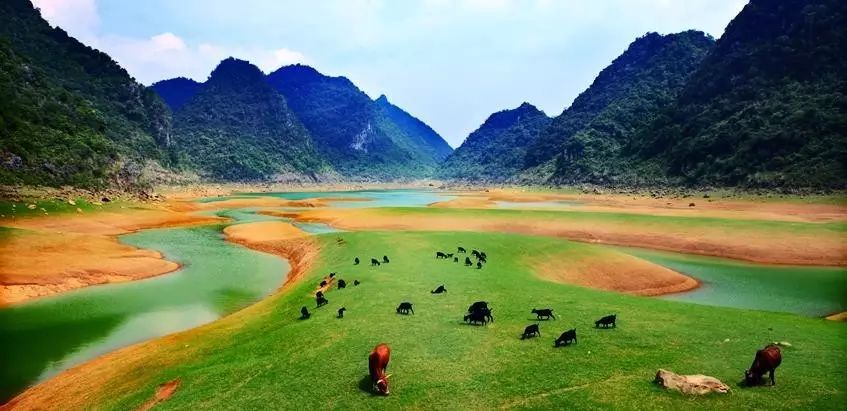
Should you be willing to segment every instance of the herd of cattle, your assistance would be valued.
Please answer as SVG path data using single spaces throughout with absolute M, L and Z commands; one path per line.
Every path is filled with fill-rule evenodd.
M 765 373 L 769 373 L 771 383 L 775 385 L 774 371 L 781 364 L 781 352 L 777 345 L 770 345 L 757 352 L 753 364 L 745 373 L 745 382 L 749 385 L 760 384 Z M 385 344 L 378 344 L 369 356 L 369 371 L 375 392 L 385 395 L 389 395 L 388 380 L 389 374 L 385 374 L 390 356 L 390 348 Z M 486 301 L 477 301 L 470 305 L 463 317 L 464 322 L 471 325 L 486 325 L 494 321 L 493 312 Z M 319 288 L 315 293 L 316 305 L 319 308 L 328 304 L 324 292 L 338 273 L 333 272 L 328 275 L 328 280 L 321 280 Z M 576 328 L 572 328 L 563 332 L 554 342 L 554 347 L 566 346 L 577 342 Z M 611 314 L 603 317 L 594 322 L 595 328 L 616 328 L 617 314 Z M 529 312 L 536 315 L 536 320 L 556 320 L 552 308 L 533 309 Z M 521 340 L 541 336 L 539 324 L 531 324 L 525 328 L 520 337 Z M 397 306 L 395 313 L 405 315 L 415 314 L 413 304 L 407 300 Z M 471 254 L 476 260 L 476 268 L 480 270 L 487 261 L 487 255 L 483 251 L 472 250 Z M 460 259 L 453 254 L 437 251 L 436 259 L 452 260 L 457 264 Z M 381 261 L 376 258 L 371 258 L 371 267 L 391 262 L 387 256 L 383 256 Z M 442 284 L 429 292 L 433 294 L 442 294 L 447 292 L 446 287 Z M 301 319 L 308 319 L 312 315 L 304 305 L 301 309 Z M 348 286 L 344 279 L 337 279 L 337 289 L 343 289 Z M 338 309 L 337 318 L 343 318 L 346 308 L 342 307 Z M 458 247 L 456 254 L 467 254 L 466 248 Z M 465 256 L 465 266 L 473 266 L 471 259 Z M 354 265 L 360 265 L 359 257 L 354 257 Z M 362 283 L 355 279 L 352 285 L 357 286 Z

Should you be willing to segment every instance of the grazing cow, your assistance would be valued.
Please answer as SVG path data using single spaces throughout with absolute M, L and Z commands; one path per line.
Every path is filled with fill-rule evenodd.
M 595 322 L 595 327 L 597 328 L 601 326 L 601 325 L 605 328 L 606 328 L 611 325 L 612 327 L 616 327 L 616 314 L 611 315 L 605 316 Z
M 469 313 L 479 311 L 484 309 L 488 309 L 488 305 L 487 302 L 483 301 L 478 301 L 473 303 L 473 304 L 469 306 L 468 311 Z
M 476 267 L 477 269 L 481 269 L 482 267 L 483 266 L 481 261 L 479 261 L 476 263 Z
M 529 338 L 537 336 L 541 336 L 540 330 L 539 329 L 538 324 L 533 324 L 526 327 L 522 335 L 521 339 Z
M 377 259 L 371 258 L 371 266 L 380 266 L 380 262 Z
M 360 283 L 360 281 L 358 280 L 354 280 L 354 286 L 358 286 Z
M 534 309 L 530 312 L 537 315 L 537 319 L 540 320 L 544 317 L 547 319 L 551 318 L 556 319 L 554 315 L 553 314 L 553 309 Z
M 322 298 L 324 297 L 324 293 L 321 291 L 317 291 L 315 295 L 317 299 L 318 298 Z
M 336 275 L 336 273 L 335 272 L 331 272 L 329 275 L 330 280 L 331 279 L 335 277 Z
M 454 263 L 458 263 L 459 262 L 459 258 L 458 257 L 454 257 L 453 260 Z
M 386 263 L 390 263 L 389 259 L 388 257 L 384 255 L 383 257 L 383 261 L 381 262 Z
M 301 313 L 301 319 L 306 319 L 310 318 L 311 315 L 306 306 L 303 306 L 300 311 Z
M 369 372 L 375 392 L 384 395 L 389 395 L 388 378 L 391 376 L 385 374 L 390 357 L 390 349 L 387 344 L 382 343 L 382 344 L 377 345 L 369 356 Z
M 354 265 L 358 265 L 360 262 L 359 258 L 357 257 L 355 257 L 354 260 Z
M 471 255 L 477 258 L 479 258 L 480 252 L 477 250 L 472 250 Z
M 408 315 L 409 313 L 414 314 L 412 303 L 408 302 L 403 302 L 397 307 L 396 311 L 399 315 L 400 314 Z
M 342 289 L 346 288 L 346 284 L 345 280 L 341 279 L 338 282 L 338 289 Z
M 562 333 L 559 338 L 554 341 L 554 347 L 558 347 L 562 345 L 568 345 L 572 342 L 577 343 L 576 329 L 572 329 Z
M 442 293 L 447 292 L 447 290 L 444 285 L 439 285 L 436 289 L 431 291 L 432 294 L 438 294 Z
M 487 256 L 485 252 L 480 252 L 478 258 L 482 260 L 486 260 L 487 258 Z
M 457 253 L 466 253 L 466 249 L 462 247 L 457 247 Z
M 316 303 L 318 308 L 329 303 L 329 301 L 323 296 L 321 296 L 316 298 Z
M 342 318 L 344 317 L 344 313 L 346 310 L 346 308 L 344 307 L 342 307 L 338 309 L 338 313 L 337 318 Z
M 478 262 L 485 263 L 487 263 L 487 261 L 485 257 L 480 256 L 478 259 Z
M 447 255 L 444 253 L 440 251 L 436 252 L 436 259 L 440 259 L 447 258 Z
M 479 324 L 486 325 L 488 321 L 486 315 L 482 312 L 473 312 L 464 316 L 464 321 L 473 324 Z
M 775 370 L 781 363 L 781 350 L 776 344 L 771 344 L 757 351 L 753 362 L 749 370 L 745 370 L 745 379 L 746 385 L 751 386 L 760 384 L 763 376 L 767 372 L 771 381 L 771 385 L 775 385 Z
M 447 253 L 446 256 L 446 258 L 451 259 L 449 258 L 453 258 L 454 254 L 455 253 Z
M 328 284 L 326 280 L 322 280 L 320 283 L 320 286 L 321 288 L 326 287 L 327 283 Z
M 465 260 L 464 265 L 467 266 L 471 266 L 474 264 L 470 261 L 472 260 L 468 257 L 466 257 Z

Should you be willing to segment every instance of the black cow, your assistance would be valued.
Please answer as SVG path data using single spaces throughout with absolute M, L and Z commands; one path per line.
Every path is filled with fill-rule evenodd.
M 553 309 L 534 309 L 530 312 L 537 315 L 537 319 L 540 320 L 544 317 L 547 319 L 551 318 L 556 319 L 554 315 L 553 314 Z
M 473 324 L 480 324 L 484 325 L 487 324 L 488 320 L 485 314 L 481 312 L 473 312 L 464 316 L 464 321 Z
M 359 280 L 354 280 L 354 286 L 359 286 L 357 285 L 361 284 Z
M 479 258 L 478 256 L 478 261 L 483 263 L 487 263 L 487 259 L 484 257 L 480 256 Z
M 400 314 L 408 315 L 409 313 L 414 314 L 412 303 L 408 302 L 403 302 L 397 307 L 396 311 L 399 315 Z
M 335 272 L 331 272 L 329 275 L 330 280 L 331 279 L 335 277 L 336 275 L 336 273 Z
M 483 309 L 488 309 L 488 305 L 487 302 L 483 301 L 477 301 L 470 305 L 468 309 L 468 313 L 479 311 Z
M 300 311 L 301 313 L 301 319 L 306 319 L 310 318 L 311 315 L 308 310 L 306 306 L 303 306 Z
M 384 255 L 383 257 L 383 261 L 381 262 L 386 263 L 390 263 L 389 259 L 388 257 Z
M 457 253 L 466 253 L 466 249 L 462 247 L 457 247 Z
M 317 291 L 315 295 L 317 299 L 318 298 L 322 298 L 324 297 L 324 293 L 321 291 Z
M 479 269 L 481 269 L 483 265 L 481 261 L 478 261 L 476 264 L 476 268 Z
M 360 262 L 359 258 L 357 257 L 355 257 L 354 260 L 354 265 L 358 265 Z
M 611 315 L 605 316 L 595 322 L 595 327 L 597 328 L 601 326 L 601 325 L 605 328 L 609 327 L 611 324 L 611 327 L 616 327 L 616 314 Z
M 459 262 L 459 258 L 458 257 L 454 257 L 453 261 L 454 263 L 458 263 Z
M 464 263 L 465 266 L 471 266 L 474 264 L 470 261 L 472 260 L 468 257 L 466 257 Z
M 529 338 L 537 336 L 541 336 L 540 330 L 539 329 L 538 324 L 533 324 L 526 327 L 522 335 L 521 339 Z
M 379 266 L 380 264 L 380 263 L 377 259 L 371 258 L 371 266 Z
M 440 251 L 436 252 L 436 259 L 440 259 L 447 258 L 447 255 L 444 253 Z
M 321 297 L 317 297 L 316 300 L 317 307 L 320 307 L 329 303 L 329 301 L 323 296 L 319 296 Z
M 326 286 L 328 284 L 326 280 L 322 280 L 320 283 L 320 287 L 322 288 Z
M 477 258 L 479 258 L 480 252 L 477 250 L 472 250 L 471 255 Z
M 343 307 L 339 309 L 338 308 L 338 313 L 337 318 L 342 318 L 344 317 L 344 313 L 346 310 L 347 309 Z
M 341 279 L 338 282 L 338 289 L 342 289 L 346 288 L 346 284 L 345 280 Z
M 776 344 L 771 344 L 757 351 L 755 356 L 754 361 L 749 369 L 745 371 L 745 382 L 749 387 L 760 383 L 764 374 L 768 371 L 771 385 L 775 385 L 775 370 L 781 363 L 781 350 Z
M 438 294 L 442 293 L 447 292 L 447 290 L 444 285 L 439 285 L 436 289 L 431 291 L 432 294 Z
M 572 329 L 562 333 L 559 338 L 554 341 L 554 347 L 558 347 L 562 345 L 568 345 L 572 342 L 577 343 L 576 329 Z
M 482 260 L 486 260 L 487 258 L 487 256 L 485 252 L 480 252 L 478 256 L 478 258 Z

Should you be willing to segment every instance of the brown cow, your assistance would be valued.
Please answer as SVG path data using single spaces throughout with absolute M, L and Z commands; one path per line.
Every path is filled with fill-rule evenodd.
M 390 349 L 388 345 L 383 342 L 375 347 L 369 357 L 369 371 L 371 379 L 373 383 L 374 390 L 378 393 L 384 395 L 389 395 L 388 379 L 390 375 L 386 375 L 385 373 L 390 357 Z
M 753 362 L 750 368 L 745 371 L 745 381 L 748 386 L 756 385 L 760 383 L 763 375 L 768 372 L 772 385 L 775 385 L 775 370 L 781 363 L 781 350 L 776 344 L 771 344 L 757 351 Z

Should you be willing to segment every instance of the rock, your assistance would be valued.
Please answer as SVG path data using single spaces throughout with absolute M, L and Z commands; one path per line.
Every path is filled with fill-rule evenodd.
M 35 204 L 28 204 L 27 207 L 28 209 L 33 210 L 37 208 L 37 205 Z
M 76 208 L 76 212 L 78 213 L 82 213 L 84 211 L 80 208 Z
M 658 369 L 654 382 L 667 389 L 679 391 L 685 394 L 692 395 L 704 395 L 712 392 L 721 393 L 728 393 L 729 387 L 716 378 L 703 375 L 679 375 L 663 369 Z
M 67 202 L 70 205 L 75 206 L 76 204 L 76 202 L 72 199 L 68 199 Z
M 695 207 L 695 203 L 691 202 L 693 203 L 689 203 L 689 207 Z
M 108 197 L 102 197 L 101 200 L 102 203 L 107 203 L 111 201 L 112 200 Z
M 784 341 L 779 341 L 781 342 L 773 342 L 774 346 L 775 345 L 786 347 L 790 347 L 793 345 L 788 342 Z

